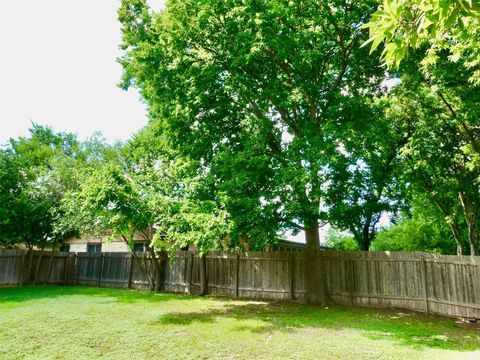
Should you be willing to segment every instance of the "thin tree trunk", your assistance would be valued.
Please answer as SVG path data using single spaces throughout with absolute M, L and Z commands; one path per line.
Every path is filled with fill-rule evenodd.
M 55 238 L 49 261 L 48 267 L 47 274 L 43 282 L 43 285 L 45 285 L 48 281 L 49 280 L 53 264 L 53 261 L 55 253 L 57 241 Z
M 140 270 L 149 283 L 150 287 L 152 286 L 149 274 L 148 275 L 148 270 L 144 263 L 142 263 L 142 262 L 138 256 L 138 255 L 134 249 L 132 248 L 131 252 L 133 257 L 137 264 Z M 122 238 L 129 248 L 130 248 L 128 238 L 127 240 L 126 236 L 122 235 Z
M 329 303 L 326 280 L 325 266 L 325 262 L 320 251 L 318 220 L 316 219 L 310 222 L 309 226 L 305 229 L 307 250 L 306 248 L 306 264 L 305 262 L 306 270 L 306 299 L 307 303 L 317 305 L 325 305 Z
M 454 236 L 454 238 L 456 243 L 456 247 L 457 255 L 463 255 L 464 253 L 464 246 L 463 246 L 461 233 L 457 222 L 455 220 L 448 224 Z
M 478 255 L 478 243 L 477 239 L 478 235 L 476 227 L 476 223 L 475 218 L 476 209 L 472 203 L 473 202 L 469 202 L 464 192 L 460 190 L 459 197 L 462 208 L 467 225 L 468 233 L 468 237 L 470 248 L 470 255 Z
M 148 245 L 148 250 L 151 256 L 152 260 L 154 264 L 156 274 L 155 279 L 155 287 L 154 285 L 155 292 L 160 292 L 164 287 L 165 275 L 164 256 L 164 252 L 160 253 L 158 257 L 157 256 L 154 250 L 154 249 L 149 246 Z
M 32 280 L 33 259 L 33 246 L 32 244 L 28 244 L 29 254 L 28 266 L 27 275 L 27 283 L 31 282 Z
M 155 270 L 152 275 L 152 266 L 151 262 L 155 260 L 151 258 L 149 253 L 146 254 L 144 254 L 144 264 L 149 284 L 149 291 L 154 292 L 155 290 L 155 284 L 156 272 Z
M 470 254 L 473 255 L 478 255 L 478 234 L 476 230 L 476 228 L 474 224 L 473 223 L 471 227 L 470 224 L 468 228 L 469 234 L 470 250 Z
M 43 254 L 45 247 L 46 243 L 46 239 L 44 239 L 40 252 L 38 260 L 36 266 L 36 268 L 33 280 L 33 284 L 35 285 L 39 279 L 39 272 L 41 264 L 42 258 L 43 258 Z
M 457 221 L 453 219 L 453 217 L 448 209 L 448 207 L 435 196 L 430 191 L 430 195 L 433 200 L 444 216 L 445 219 L 452 217 L 452 221 L 447 221 L 456 242 L 457 255 L 464 255 L 464 247 L 461 234 L 460 228 Z

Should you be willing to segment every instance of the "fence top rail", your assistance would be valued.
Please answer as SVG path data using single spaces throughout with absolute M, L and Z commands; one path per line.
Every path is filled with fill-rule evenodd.
M 421 252 L 371 251 L 348 251 L 318 250 L 316 254 L 324 257 L 328 260 L 378 261 L 415 262 L 425 261 L 430 263 L 440 263 L 464 265 L 476 266 L 480 266 L 480 256 L 450 255 L 443 255 Z M 212 259 L 216 258 L 233 259 L 237 257 L 244 259 L 260 260 L 265 259 L 293 259 L 301 260 L 306 257 L 306 251 L 276 252 L 253 252 L 243 253 L 237 252 L 213 251 L 206 254 L 206 257 Z M 53 257 L 68 257 L 77 256 L 81 258 L 114 257 L 130 257 L 134 255 L 130 252 L 105 252 L 99 253 L 77 252 L 71 252 L 67 253 L 56 251 Z M 19 249 L 0 249 L 0 257 L 21 257 L 27 254 L 31 254 L 29 250 Z M 199 257 L 199 251 L 177 251 L 173 258 Z M 50 249 L 42 251 L 36 250 L 32 251 L 34 256 L 41 254 L 44 256 L 51 256 L 52 251 Z M 150 253 L 139 253 L 135 254 L 140 258 L 150 258 Z
M 6 249 L 0 249 L 0 257 L 20 257 L 25 256 L 30 254 L 30 251 L 26 250 Z M 54 253 L 54 257 L 56 258 L 71 257 L 76 255 L 77 254 L 72 252 L 66 253 L 68 252 L 63 252 L 55 251 Z M 44 256 L 49 256 L 53 255 L 51 250 L 46 250 L 42 251 L 38 250 L 33 250 L 33 256 L 37 256 L 41 254 Z
M 420 262 L 425 261 L 433 263 L 457 264 L 462 265 L 476 266 L 480 265 L 480 256 L 468 256 L 446 255 L 441 255 L 422 252 L 400 252 L 378 251 L 343 251 L 321 250 L 316 252 L 316 256 L 321 256 L 328 260 L 342 260 L 363 261 L 386 262 Z M 293 251 L 291 252 L 251 252 L 247 253 L 225 252 L 210 252 L 206 254 L 206 258 L 222 258 L 231 259 L 238 256 L 242 259 L 260 260 L 265 259 L 287 259 L 294 258 L 300 260 L 305 259 L 306 255 L 306 251 Z M 185 257 L 190 256 L 191 252 L 183 252 L 179 257 Z M 193 252 L 194 256 L 198 256 L 198 252 Z

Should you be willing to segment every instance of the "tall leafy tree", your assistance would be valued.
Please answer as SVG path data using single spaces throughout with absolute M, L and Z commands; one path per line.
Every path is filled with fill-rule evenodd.
M 339 151 L 334 130 L 354 120 L 361 121 L 355 110 L 363 106 L 363 99 L 376 93 L 384 74 L 375 58 L 369 57 L 366 49 L 358 46 L 367 39 L 367 34 L 360 29 L 377 6 L 375 1 L 350 2 L 292 1 L 169 1 L 164 11 L 153 15 L 143 0 L 124 0 L 119 11 L 119 18 L 122 24 L 124 56 L 119 60 L 124 68 L 123 87 L 136 86 L 148 104 L 151 117 L 160 121 L 162 129 L 176 149 L 205 165 L 216 188 L 222 189 L 236 229 L 232 236 L 250 238 L 254 233 L 257 238 L 264 223 L 266 234 L 273 234 L 280 228 L 305 229 L 307 246 L 310 252 L 319 249 L 319 225 L 326 174 L 331 157 Z M 311 288 L 309 300 L 313 302 L 325 302 L 320 288 L 325 284 L 313 275 L 308 281 Z M 250 222 L 244 214 L 255 214 Z M 240 200 L 231 200 L 238 195 Z
M 10 140 L 9 144 L 0 150 L 0 216 L 0 224 L 1 244 L 9 246 L 15 246 L 19 244 L 24 244 L 31 250 L 36 246 L 42 250 L 46 247 L 52 248 L 47 273 L 48 277 L 52 267 L 54 254 L 58 244 L 74 233 L 76 229 L 71 227 L 65 228 L 59 225 L 64 217 L 61 204 L 65 192 L 76 184 L 71 171 L 79 154 L 79 145 L 74 135 L 66 133 L 56 133 L 50 128 L 33 124 L 30 130 L 30 136 Z M 39 258 L 35 271 L 33 267 L 33 252 L 31 251 L 28 263 L 28 273 L 36 282 L 43 252 Z
M 56 133 L 50 128 L 33 124 L 30 130 L 30 136 L 11 139 L 8 145 L 1 149 L 0 158 L 1 165 L 0 176 L 1 181 L 0 192 L 0 230 L 2 241 L 12 244 L 25 243 L 30 249 L 35 245 L 43 248 L 48 242 L 52 244 L 62 240 L 69 235 L 70 231 L 63 231 L 56 226 L 62 215 L 60 211 L 60 202 L 65 191 L 75 183 L 68 172 L 78 153 L 78 143 L 74 135 L 66 133 Z
M 465 253 L 464 246 L 468 243 L 470 254 L 477 254 L 478 249 L 480 189 L 478 185 L 479 168 L 471 165 L 471 159 L 463 149 L 471 144 L 472 138 L 465 133 L 462 125 L 456 117 L 452 117 L 449 109 L 434 90 L 422 81 L 418 81 L 414 78 L 405 76 L 403 84 L 396 89 L 389 99 L 391 116 L 395 116 L 400 119 L 415 117 L 415 131 L 403 150 L 404 158 L 404 172 L 412 186 L 412 190 L 420 194 L 426 194 L 434 206 L 438 208 L 441 214 L 440 219 L 448 224 L 456 241 L 458 254 Z M 480 138 L 479 130 L 472 127 L 470 133 L 475 141 Z
M 407 148 L 415 183 L 425 192 L 440 209 L 456 240 L 458 253 L 464 253 L 461 224 L 465 224 L 470 254 L 477 254 L 479 231 L 480 129 L 480 72 L 479 68 L 480 54 L 480 7 L 478 1 L 464 1 L 450 0 L 434 2 L 420 0 L 410 1 L 397 1 L 385 0 L 366 26 L 370 29 L 371 51 L 384 42 L 385 44 L 381 59 L 394 71 L 398 71 L 402 78 L 403 88 L 408 90 L 399 97 L 391 99 L 395 106 L 402 104 L 403 109 L 414 109 L 419 115 L 417 135 Z

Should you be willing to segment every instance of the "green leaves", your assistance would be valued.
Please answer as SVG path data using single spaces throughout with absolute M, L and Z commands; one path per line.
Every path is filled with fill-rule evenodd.
M 66 191 L 75 186 L 75 179 L 72 175 L 71 169 L 79 157 L 80 147 L 74 135 L 66 133 L 55 133 L 50 128 L 32 124 L 30 131 L 30 136 L 11 139 L 8 145 L 0 150 L 0 232 L 2 236 L 0 243 L 10 246 L 22 243 L 30 245 L 41 245 L 54 240 L 62 240 L 74 232 L 75 228 L 62 226 L 63 213 L 60 204 Z
M 461 47 L 466 60 L 476 59 L 477 63 L 480 58 L 478 38 L 480 11 L 480 2 L 476 0 L 469 1 L 457 0 L 444 0 L 436 2 L 420 0 L 412 1 L 384 0 L 381 6 L 372 16 L 369 22 L 361 26 L 370 30 L 370 37 L 362 46 L 370 45 L 370 54 L 383 42 L 385 43 L 381 58 L 388 67 L 398 67 L 400 63 L 408 54 L 410 49 L 414 50 L 424 46 L 437 50 L 442 49 L 452 50 L 456 48 L 458 54 L 452 54 L 456 62 L 459 57 L 458 48 Z M 426 59 L 425 63 L 433 63 Z M 466 64 L 467 69 L 471 67 Z
M 354 110 L 347 105 L 348 101 L 359 103 L 379 90 L 379 80 L 384 72 L 376 58 L 368 57 L 368 49 L 357 46 L 367 37 L 359 28 L 364 18 L 370 15 L 376 6 L 375 1 L 326 4 L 316 1 L 262 1 L 252 3 L 232 0 L 227 2 L 182 0 L 169 2 L 165 11 L 152 16 L 146 30 L 135 28 L 135 23 L 144 23 L 144 11 L 133 18 L 121 17 L 125 51 L 121 60 L 128 83 L 139 88 L 150 109 L 150 117 L 162 124 L 160 132 L 180 155 L 200 162 L 206 171 L 210 194 L 221 201 L 229 215 L 231 247 L 247 243 L 254 248 L 276 240 L 278 230 L 319 223 L 321 202 L 325 192 L 325 171 L 334 156 L 337 137 L 336 126 L 347 127 L 351 124 L 341 119 L 353 117 Z M 136 2 L 123 1 L 121 9 L 130 9 Z

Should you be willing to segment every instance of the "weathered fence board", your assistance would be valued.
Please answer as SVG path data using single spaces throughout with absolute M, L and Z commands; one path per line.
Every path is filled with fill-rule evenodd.
M 425 253 L 401 252 L 349 252 L 321 251 L 317 254 L 321 270 L 325 272 L 329 297 L 335 303 L 355 306 L 394 307 L 445 315 L 480 319 L 480 256 L 444 256 Z M 18 250 L 0 250 L 0 286 L 13 286 L 27 283 L 50 284 L 80 284 L 96 286 L 149 289 L 156 274 L 154 263 L 149 254 L 111 253 L 56 253 L 52 256 L 50 251 L 32 253 Z M 209 294 L 248 298 L 288 300 L 303 300 L 306 292 L 305 283 L 305 252 L 261 252 L 244 254 L 213 252 L 206 255 L 206 275 Z M 167 265 L 164 286 L 165 291 L 196 294 L 200 292 L 200 260 L 197 252 L 179 251 Z
M 0 285 L 14 285 L 21 284 L 23 281 L 25 252 L 21 251 L 11 250 L 0 250 Z
M 75 254 L 62 253 L 54 252 L 56 253 L 35 251 L 31 253 L 19 250 L 0 250 L 0 286 L 11 285 L 21 285 L 25 282 L 31 282 L 37 284 L 73 284 L 75 263 Z

